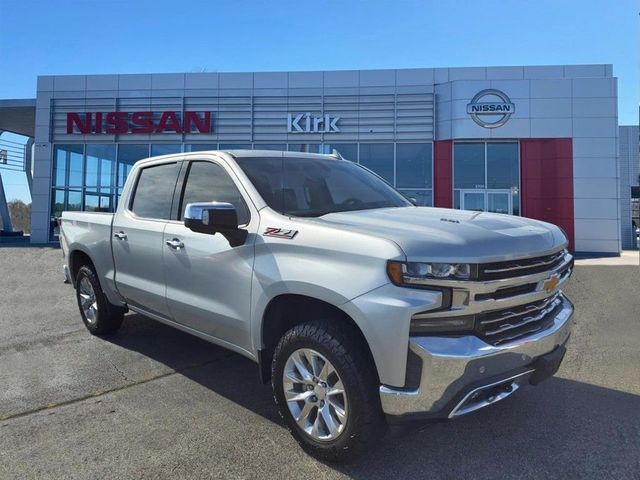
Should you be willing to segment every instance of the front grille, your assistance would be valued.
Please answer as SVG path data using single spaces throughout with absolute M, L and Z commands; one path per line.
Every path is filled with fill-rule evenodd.
M 537 283 L 532 283 L 528 284 L 520 285 L 512 287 L 503 287 L 498 289 L 494 292 L 478 294 L 475 295 L 475 301 L 496 300 L 508 298 L 519 295 L 522 295 L 534 292 L 537 287 Z
M 477 315 L 475 325 L 477 335 L 487 342 L 493 345 L 501 344 L 544 329 L 551 325 L 558 312 L 562 307 L 562 298 L 558 292 L 552 296 L 542 300 L 505 309 L 492 311 Z
M 553 254 L 537 257 L 521 259 L 510 261 L 481 264 L 478 267 L 478 280 L 495 280 L 522 276 L 534 274 L 554 269 L 563 262 L 566 251 L 564 250 Z

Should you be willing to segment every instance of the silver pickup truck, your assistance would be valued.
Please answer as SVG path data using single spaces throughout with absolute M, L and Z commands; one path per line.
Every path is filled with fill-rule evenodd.
M 129 309 L 244 355 L 258 363 L 261 380 L 271 382 L 276 405 L 291 433 L 308 452 L 325 459 L 344 460 L 358 454 L 380 435 L 389 420 L 454 418 L 497 402 L 528 384 L 536 384 L 558 371 L 569 335 L 573 307 L 560 290 L 572 273 L 573 263 L 564 233 L 554 225 L 521 217 L 415 206 L 372 172 L 339 156 L 266 151 L 211 151 L 157 157 L 137 162 L 127 180 L 115 214 L 63 212 L 60 239 L 65 258 L 64 273 L 75 289 L 81 317 L 91 334 L 104 335 L 117 331 Z

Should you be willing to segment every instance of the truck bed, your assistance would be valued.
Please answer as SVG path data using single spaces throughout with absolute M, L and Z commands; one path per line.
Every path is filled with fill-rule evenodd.
M 80 251 L 90 256 L 97 271 L 102 273 L 109 287 L 113 286 L 115 276 L 111 246 L 113 213 L 64 211 L 62 215 L 62 219 L 60 231 L 60 242 L 65 258 L 65 263 L 70 269 L 74 268 L 73 259 L 68 258 L 69 252 Z M 69 272 L 64 272 L 66 277 Z

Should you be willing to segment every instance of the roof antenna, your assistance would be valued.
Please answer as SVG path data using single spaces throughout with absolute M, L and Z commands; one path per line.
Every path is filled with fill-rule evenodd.
M 332 151 L 331 155 L 336 157 L 341 160 L 344 160 L 344 158 L 340 153 L 339 151 L 334 148 Z

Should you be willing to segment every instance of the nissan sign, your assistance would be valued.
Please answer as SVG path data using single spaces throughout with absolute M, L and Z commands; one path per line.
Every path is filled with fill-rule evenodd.
M 504 125 L 515 111 L 515 106 L 504 92 L 494 89 L 486 89 L 476 94 L 467 106 L 467 112 L 476 123 L 485 128 L 496 128 Z
M 183 112 L 167 111 L 163 112 L 142 111 L 138 112 L 87 112 L 79 113 L 71 112 L 67 113 L 66 127 L 67 134 L 107 134 L 111 135 L 120 134 L 156 134 L 169 133 L 186 134 L 195 133 L 208 134 L 213 132 L 211 112 Z

